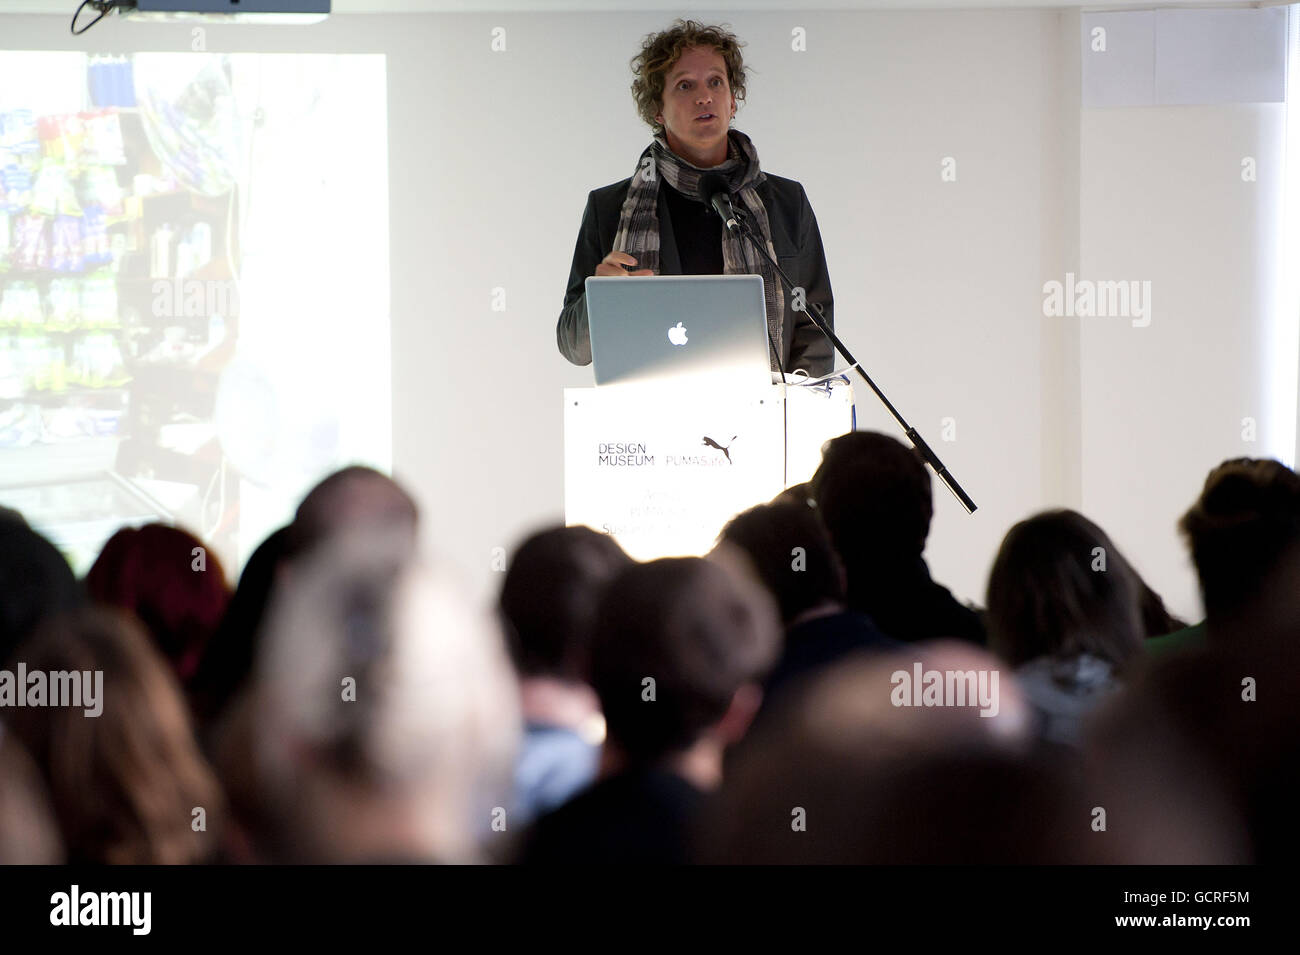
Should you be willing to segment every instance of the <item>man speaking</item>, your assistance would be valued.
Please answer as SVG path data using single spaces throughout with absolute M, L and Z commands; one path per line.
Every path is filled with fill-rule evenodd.
M 557 331 L 558 348 L 569 361 L 583 366 L 592 362 L 584 284 L 587 276 L 714 274 L 759 274 L 764 280 L 768 328 L 787 372 L 801 368 L 814 378 L 833 371 L 833 352 L 829 341 L 807 316 L 792 308 L 793 289 L 787 288 L 772 267 L 744 237 L 726 231 L 698 187 L 706 170 L 723 175 L 739 211 L 744 213 L 752 229 L 806 297 L 810 310 L 818 303 L 827 321 L 833 323 L 833 301 L 819 228 L 801 183 L 763 172 L 750 137 L 730 127 L 739 100 L 745 99 L 745 70 L 737 37 L 721 28 L 678 19 L 669 30 L 647 37 L 632 66 L 635 77 L 632 88 L 639 114 L 654 129 L 653 142 L 641 153 L 633 176 L 589 193 Z

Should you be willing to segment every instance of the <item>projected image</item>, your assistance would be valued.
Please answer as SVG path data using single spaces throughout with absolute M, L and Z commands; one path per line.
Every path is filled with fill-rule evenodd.
M 390 462 L 387 170 L 384 57 L 376 56 L 153 54 L 98 56 L 75 53 L 0 52 L 0 504 L 18 509 L 83 572 L 116 527 L 148 521 L 178 522 L 203 538 L 234 571 L 265 534 L 286 520 L 306 487 L 339 464 L 356 461 L 386 468 Z

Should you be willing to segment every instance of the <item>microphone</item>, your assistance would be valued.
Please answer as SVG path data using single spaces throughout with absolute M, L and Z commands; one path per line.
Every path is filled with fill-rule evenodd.
M 710 171 L 700 177 L 698 187 L 700 196 L 706 200 L 723 221 L 725 228 L 739 236 L 747 234 L 738 219 L 737 211 L 733 207 L 730 188 L 722 174 Z M 766 328 L 766 321 L 765 326 L 770 347 L 783 383 L 785 379 L 784 364 L 778 351 L 770 328 Z M 755 242 L 753 236 L 749 235 L 750 241 Z
M 716 172 L 707 172 L 699 179 L 699 193 L 723 221 L 725 227 L 728 231 L 735 232 L 740 228 L 732 202 L 730 189 L 724 176 Z

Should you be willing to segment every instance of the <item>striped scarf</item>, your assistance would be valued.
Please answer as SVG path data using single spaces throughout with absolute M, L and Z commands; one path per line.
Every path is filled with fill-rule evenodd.
M 704 172 L 717 172 L 725 178 L 738 204 L 738 213 L 747 213 L 746 220 L 764 243 L 769 254 L 776 258 L 767 211 L 754 188 L 766 180 L 750 137 L 732 128 L 728 133 L 728 158 L 721 164 L 708 170 L 692 165 L 670 149 L 662 132 L 655 135 L 652 142 L 642 153 L 622 208 L 613 247 L 637 258 L 636 268 L 660 272 L 660 237 L 657 200 L 660 175 L 679 193 L 707 203 L 707 197 L 699 196 L 698 183 Z M 784 294 L 779 277 L 769 262 L 763 259 L 748 240 L 724 229 L 722 235 L 724 274 L 757 274 L 763 277 L 767 325 L 778 352 L 783 355 Z M 771 370 L 776 371 L 775 357 L 770 355 Z

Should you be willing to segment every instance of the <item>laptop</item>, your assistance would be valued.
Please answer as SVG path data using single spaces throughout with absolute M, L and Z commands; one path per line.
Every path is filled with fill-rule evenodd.
M 595 276 L 586 278 L 585 287 L 595 385 L 668 381 L 699 381 L 756 386 L 772 384 L 763 281 L 760 275 L 688 275 L 680 276 Z

